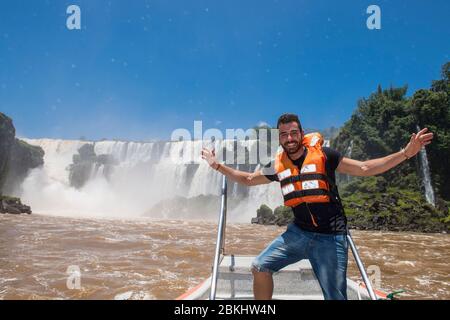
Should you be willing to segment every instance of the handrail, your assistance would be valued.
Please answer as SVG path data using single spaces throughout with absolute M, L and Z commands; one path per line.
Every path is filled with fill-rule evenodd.
M 219 263 L 220 263 L 221 257 L 225 252 L 225 232 L 226 226 L 227 204 L 227 179 L 225 174 L 222 179 L 221 196 L 221 205 L 219 218 L 218 229 L 213 266 L 212 268 L 211 287 L 209 299 L 211 300 L 215 300 L 217 287 Z M 347 236 L 351 249 L 359 270 L 366 286 L 369 295 L 372 300 L 377 300 L 376 296 L 361 259 L 358 252 L 356 245 L 355 245 L 349 230 L 347 230 Z
M 219 220 L 217 238 L 215 251 L 215 255 L 213 264 L 213 268 L 211 280 L 211 289 L 209 299 L 211 300 L 215 300 L 216 296 L 217 283 L 218 277 L 218 271 L 220 260 L 221 255 L 224 254 L 225 240 L 226 215 L 227 211 L 227 180 L 225 174 L 222 179 L 221 198 L 221 206 Z
M 349 230 L 347 228 L 347 238 L 349 242 L 351 249 L 352 252 L 362 277 L 371 300 L 377 300 L 377 298 L 374 291 L 371 283 L 366 272 L 363 264 L 353 240 Z

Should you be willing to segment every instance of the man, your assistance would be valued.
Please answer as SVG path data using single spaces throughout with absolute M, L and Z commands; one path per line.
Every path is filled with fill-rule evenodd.
M 364 161 L 359 161 L 344 157 L 337 151 L 322 146 L 323 140 L 319 134 L 305 135 L 297 115 L 293 114 L 284 114 L 278 120 L 279 142 L 283 149 L 271 164 L 253 173 L 242 172 L 218 163 L 212 150 L 202 149 L 202 157 L 211 167 L 237 182 L 248 186 L 252 186 L 279 181 L 281 186 L 285 204 L 293 208 L 295 219 L 283 234 L 276 238 L 253 262 L 252 269 L 254 280 L 254 299 L 271 299 L 273 292 L 273 273 L 288 265 L 303 259 L 309 259 L 323 292 L 325 299 L 347 299 L 346 276 L 348 256 L 348 247 L 346 234 L 347 223 L 335 181 L 335 172 L 357 176 L 371 176 L 383 173 L 417 154 L 421 149 L 432 141 L 433 133 L 428 133 L 426 128 L 411 136 L 409 143 L 400 151 L 382 158 Z

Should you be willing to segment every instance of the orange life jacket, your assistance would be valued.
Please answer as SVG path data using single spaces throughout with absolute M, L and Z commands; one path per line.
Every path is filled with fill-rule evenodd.
M 330 202 L 330 187 L 325 165 L 326 160 L 326 156 L 322 149 L 323 142 L 323 137 L 318 133 L 311 133 L 304 136 L 302 143 L 307 149 L 307 154 L 300 170 L 289 158 L 286 152 L 283 150 L 278 153 L 275 159 L 275 171 L 279 179 L 285 206 L 294 207 L 302 203 L 323 203 Z

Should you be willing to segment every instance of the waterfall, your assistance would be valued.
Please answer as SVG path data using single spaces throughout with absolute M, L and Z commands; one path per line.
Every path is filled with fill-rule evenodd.
M 90 142 L 86 141 L 42 139 L 23 139 L 30 144 L 42 147 L 45 152 L 43 167 L 32 170 L 17 193 L 25 202 L 30 204 L 35 212 L 60 215 L 92 217 L 140 217 L 160 201 L 174 199 L 178 197 L 191 198 L 204 195 L 220 195 L 221 174 L 211 169 L 205 161 L 190 162 L 172 161 L 188 155 L 191 149 L 199 151 L 196 160 L 200 160 L 201 141 L 160 142 L 141 143 L 137 142 L 109 141 Z M 256 209 L 264 203 L 274 208 L 282 203 L 281 193 L 277 183 L 250 188 L 233 186 L 229 196 L 243 191 L 244 197 L 239 197 L 239 203 L 234 203 L 235 209 L 229 212 L 230 221 L 241 222 L 249 222 L 256 214 Z M 78 153 L 79 148 L 86 144 L 92 144 L 96 155 L 109 155 L 115 160 L 111 172 L 103 165 L 94 165 L 88 177 L 88 181 L 79 190 L 70 185 L 68 167 L 72 164 L 74 155 Z M 215 141 L 215 151 L 235 145 L 233 140 Z M 256 141 L 239 141 L 240 146 L 254 152 L 257 145 Z M 216 218 L 217 213 L 213 212 L 212 217 Z M 151 216 L 158 219 L 165 216 Z M 244 164 L 242 170 L 248 170 Z M 105 171 L 109 173 L 107 178 Z M 229 201 L 233 201 L 232 196 Z
M 352 154 L 353 146 L 353 140 L 351 140 L 348 147 L 347 148 L 345 152 L 345 156 L 349 158 L 351 158 Z
M 421 166 L 421 170 L 425 192 L 425 197 L 428 203 L 432 204 L 434 207 L 435 203 L 435 196 L 431 181 L 430 170 L 427 155 L 425 148 L 422 148 L 419 154 Z
M 353 140 L 351 140 L 348 147 L 347 148 L 344 154 L 344 156 L 351 159 L 352 156 L 353 146 L 354 143 Z M 352 177 L 350 175 L 346 175 L 346 178 L 347 182 L 350 182 Z
M 422 179 L 425 191 L 425 195 L 426 201 L 434 206 L 435 206 L 435 196 L 434 191 L 432 185 L 430 169 L 427 155 L 426 148 L 422 147 L 419 153 L 419 160 L 421 171 Z M 416 126 L 418 131 L 420 131 L 420 127 Z

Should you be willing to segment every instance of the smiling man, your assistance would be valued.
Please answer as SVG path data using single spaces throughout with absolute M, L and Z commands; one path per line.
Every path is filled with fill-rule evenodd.
M 347 300 L 346 276 L 348 259 L 347 222 L 335 180 L 335 172 L 358 176 L 371 176 L 383 173 L 417 154 L 423 146 L 431 143 L 434 135 L 425 128 L 413 135 L 405 148 L 386 157 L 364 161 L 359 161 L 344 157 L 336 150 L 322 146 L 323 140 L 319 133 L 314 133 L 305 135 L 297 115 L 293 114 L 284 114 L 278 119 L 279 141 L 282 148 L 273 161 L 262 169 L 253 173 L 249 173 L 233 169 L 217 162 L 213 151 L 202 149 L 202 157 L 212 167 L 236 182 L 249 186 L 265 184 L 275 181 L 279 182 L 285 205 L 293 208 L 295 218 L 294 222 L 288 225 L 287 230 L 264 249 L 251 265 L 254 278 L 254 299 L 271 299 L 273 292 L 273 273 L 288 265 L 303 259 L 309 259 L 323 292 L 325 299 Z

